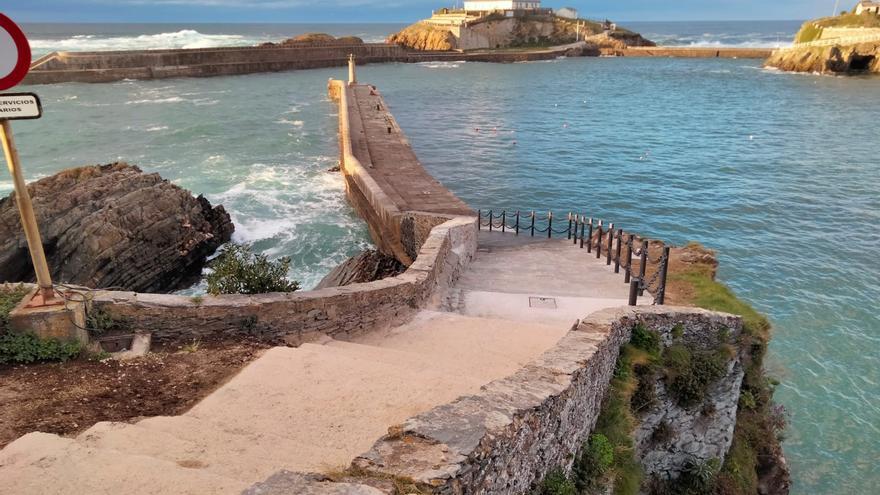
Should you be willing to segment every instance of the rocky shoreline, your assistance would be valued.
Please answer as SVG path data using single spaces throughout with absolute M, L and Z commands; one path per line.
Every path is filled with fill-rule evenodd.
M 138 167 L 122 163 L 68 169 L 28 185 L 38 218 L 53 281 L 97 288 L 115 287 L 130 291 L 167 293 L 188 286 L 198 280 L 206 260 L 221 245 L 230 240 L 234 227 L 223 206 L 214 206 L 203 196 L 195 196 L 155 174 L 144 174 Z M 0 199 L 0 282 L 29 282 L 33 280 L 33 272 L 14 196 Z

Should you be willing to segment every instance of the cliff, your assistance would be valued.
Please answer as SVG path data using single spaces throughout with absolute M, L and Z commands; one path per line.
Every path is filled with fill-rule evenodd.
M 795 45 L 790 48 L 775 50 L 766 62 L 765 66 L 786 71 L 831 74 L 880 73 L 880 16 L 869 13 L 858 15 L 851 13 L 845 13 L 838 16 L 818 19 L 805 22 L 795 37 Z
M 50 269 L 55 282 L 76 284 L 97 288 L 116 287 L 139 292 L 168 292 L 181 288 L 199 277 L 206 259 L 222 244 L 229 240 L 234 229 L 229 216 L 222 206 L 213 207 L 204 197 L 193 197 L 191 193 L 163 179 L 157 174 L 145 174 L 137 167 L 121 163 L 66 170 L 30 184 L 28 188 L 34 204 Z M 33 280 L 33 272 L 14 196 L 0 200 L 0 281 L 28 282 Z
M 765 66 L 793 72 L 805 72 L 825 74 L 846 74 L 869 73 L 880 74 L 880 38 L 876 41 L 847 45 L 842 43 L 829 46 L 817 46 L 809 45 L 801 47 L 796 45 L 792 48 L 775 51 L 765 63 Z
M 628 46 L 655 46 L 652 42 L 643 38 L 639 35 L 626 30 L 619 30 L 603 35 L 605 31 L 603 24 L 581 20 L 580 28 L 575 20 L 558 17 L 554 15 L 531 15 L 510 18 L 501 16 L 491 15 L 486 17 L 459 25 L 449 25 L 435 24 L 428 20 L 416 23 L 389 37 L 388 42 L 419 50 L 437 50 L 441 51 L 513 48 L 533 48 L 569 44 L 586 37 L 593 37 L 596 43 L 602 46 L 621 48 Z

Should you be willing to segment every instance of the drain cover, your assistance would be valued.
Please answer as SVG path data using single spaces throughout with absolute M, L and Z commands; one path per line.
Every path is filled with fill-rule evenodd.
M 531 308 L 548 309 L 557 309 L 556 301 L 555 298 L 535 297 L 529 297 L 529 305 Z

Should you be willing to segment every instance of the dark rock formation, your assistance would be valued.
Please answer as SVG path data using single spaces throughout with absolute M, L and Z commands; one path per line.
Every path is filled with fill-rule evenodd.
M 310 45 L 331 46 L 361 45 L 365 43 L 361 38 L 353 36 L 348 36 L 337 38 L 331 35 L 323 33 L 306 33 L 308 34 L 299 35 L 277 43 L 269 42 L 263 43 L 258 46 L 269 47 L 278 46 L 282 47 L 291 46 L 306 46 Z
M 29 185 L 53 281 L 83 285 L 96 288 L 118 287 L 137 292 L 169 292 L 183 287 L 197 279 L 206 260 L 218 247 L 229 240 L 234 229 L 229 216 L 222 206 L 213 207 L 205 197 L 194 197 L 187 191 L 163 179 L 157 174 L 145 174 L 137 167 L 122 163 L 66 170 Z M 15 199 L 11 196 L 0 200 L 0 281 L 33 281 L 33 271 Z
M 395 276 L 405 271 L 406 267 L 393 257 L 374 250 L 367 250 L 341 264 L 321 280 L 316 289 L 344 286 L 359 283 L 364 283 Z

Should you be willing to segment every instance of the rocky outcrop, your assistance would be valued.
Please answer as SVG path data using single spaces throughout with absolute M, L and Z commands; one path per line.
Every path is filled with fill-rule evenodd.
M 145 174 L 139 168 L 123 163 L 66 170 L 28 185 L 34 205 L 53 280 L 97 288 L 116 287 L 139 292 L 167 292 L 181 288 L 197 279 L 208 256 L 229 239 L 234 229 L 229 216 L 222 206 L 213 207 L 205 197 L 193 197 L 191 193 L 163 179 L 157 174 Z M 33 271 L 14 196 L 0 200 L 0 280 L 14 282 L 33 280 Z
M 387 40 L 390 43 L 403 46 L 417 50 L 428 51 L 447 51 L 458 49 L 459 45 L 458 41 L 450 30 L 431 25 L 425 22 L 420 22 L 405 28 L 401 31 L 390 36 Z
M 794 47 L 775 51 L 766 62 L 766 66 L 786 71 L 828 74 L 880 73 L 880 40 L 877 41 L 847 45 L 843 44 L 830 46 L 808 46 L 800 47 L 796 45 Z
M 586 37 L 585 40 L 588 44 L 595 46 L 599 51 L 601 55 L 610 56 L 616 56 L 623 55 L 627 48 L 632 47 L 655 47 L 655 43 L 641 36 L 640 34 L 627 31 L 612 31 Z
M 291 46 L 315 45 L 324 46 L 338 46 L 361 45 L 365 43 L 361 38 L 353 36 L 348 36 L 337 38 L 331 35 L 323 33 L 308 33 L 296 36 L 277 43 L 271 42 L 267 42 L 259 45 L 265 47 L 282 46 L 280 47 Z
M 321 280 L 315 289 L 346 286 L 358 283 L 365 283 L 399 275 L 405 271 L 406 267 L 395 258 L 374 250 L 367 250 L 343 262 Z
M 533 15 L 512 18 L 491 15 L 482 19 L 459 26 L 434 25 L 424 21 L 415 24 L 388 38 L 388 42 L 397 44 L 418 50 L 466 50 L 520 47 L 527 48 L 571 44 L 587 36 L 605 36 L 596 40 L 596 45 L 623 49 L 627 46 L 654 46 L 654 44 L 635 33 L 625 30 L 619 30 L 606 33 L 602 24 L 582 20 L 579 28 L 577 21 L 552 15 Z

